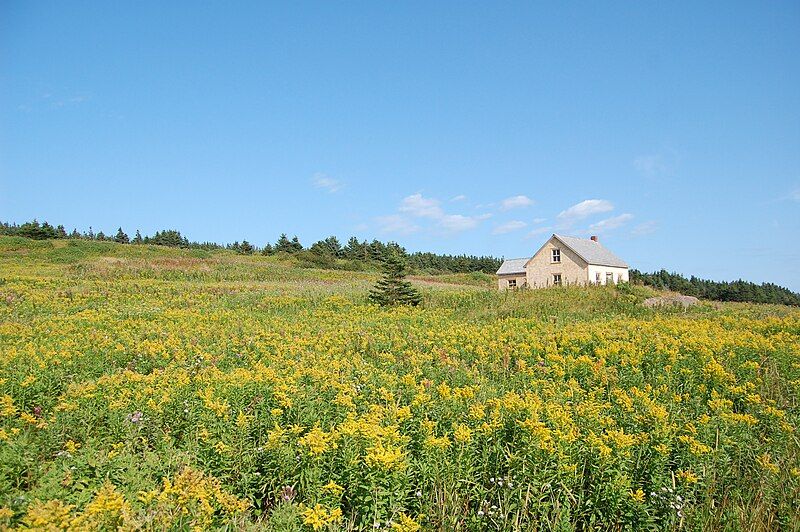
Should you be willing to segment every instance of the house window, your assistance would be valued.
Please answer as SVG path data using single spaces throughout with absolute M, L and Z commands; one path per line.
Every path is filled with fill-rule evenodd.
M 613 284 L 613 273 L 609 272 L 607 272 L 606 275 L 606 284 Z
M 601 274 L 600 272 L 596 272 L 595 277 L 595 281 L 597 285 L 601 284 Z
M 517 280 L 515 279 L 509 279 L 508 282 L 508 287 L 511 288 L 516 288 L 517 286 Z
M 560 249 L 552 249 L 552 262 L 555 263 L 559 263 L 561 262 Z
M 553 284 L 557 286 L 560 286 L 562 283 L 562 277 L 560 273 L 556 274 L 553 274 Z

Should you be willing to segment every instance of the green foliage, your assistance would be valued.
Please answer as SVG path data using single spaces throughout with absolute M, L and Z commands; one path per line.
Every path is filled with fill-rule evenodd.
M 114 241 L 118 243 L 126 244 L 130 242 L 129 238 L 127 234 L 123 232 L 122 228 L 120 226 L 117 233 L 114 238 Z
M 800 294 L 772 283 L 757 284 L 741 280 L 730 282 L 719 282 L 702 279 L 692 276 L 688 279 L 682 275 L 661 270 L 653 273 L 643 273 L 634 269 L 629 271 L 631 282 L 653 287 L 658 289 L 675 291 L 683 294 L 711 300 L 782 304 L 796 306 L 800 306 Z
M 384 257 L 382 264 L 382 276 L 370 293 L 369 298 L 372 302 L 382 306 L 406 305 L 417 306 L 421 301 L 421 295 L 405 278 L 407 271 L 405 262 L 398 254 L 390 253 Z

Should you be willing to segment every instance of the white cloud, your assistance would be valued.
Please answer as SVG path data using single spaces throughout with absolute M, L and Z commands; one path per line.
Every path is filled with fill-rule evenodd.
M 565 228 L 572 226 L 575 222 L 592 215 L 601 213 L 608 212 L 614 209 L 613 204 L 606 200 L 596 199 L 588 199 L 572 206 L 558 214 L 557 218 L 561 226 Z
M 439 221 L 439 225 L 444 229 L 450 232 L 459 232 L 473 228 L 477 226 L 479 222 L 478 218 L 476 217 L 465 216 L 460 214 L 455 214 L 451 215 L 444 215 Z
M 497 226 L 492 232 L 494 234 L 504 234 L 518 230 L 523 228 L 528 225 L 523 221 L 513 220 Z
M 424 197 L 418 193 L 405 197 L 402 201 L 398 211 L 406 213 L 412 216 L 416 217 L 440 219 L 444 214 L 440 206 L 439 200 Z
M 798 188 L 794 190 L 789 194 L 789 199 L 793 201 L 800 202 L 800 188 Z
M 406 235 L 419 231 L 421 228 L 406 217 L 398 214 L 391 215 L 383 216 L 376 218 L 380 231 L 386 233 L 396 233 Z
M 531 230 L 527 235 L 527 237 L 533 237 L 541 234 L 550 232 L 553 229 L 550 227 L 541 227 Z
M 484 214 L 473 216 L 446 213 L 441 207 L 441 203 L 438 199 L 425 197 L 420 192 L 401 199 L 397 214 L 385 216 L 377 219 L 385 232 L 409 233 L 424 229 L 421 225 L 414 224 L 413 219 L 430 220 L 432 225 L 427 226 L 431 228 L 436 228 L 445 233 L 456 233 L 477 227 L 480 222 L 489 218 L 492 214 Z
M 312 179 L 312 182 L 315 188 L 326 190 L 330 193 L 334 193 L 339 191 L 343 187 L 343 183 L 338 180 L 331 178 L 323 173 L 315 173 Z
M 501 209 L 505 211 L 516 208 L 522 208 L 527 207 L 533 205 L 534 201 L 526 196 L 524 195 L 519 195 L 511 197 L 504 199 L 501 203 Z
M 535 218 L 531 221 L 535 224 L 539 224 L 542 223 L 546 221 L 546 218 Z
M 464 194 L 459 194 L 450 199 L 450 202 L 456 202 L 463 201 L 467 200 L 467 196 L 463 195 Z
M 590 231 L 600 233 L 618 228 L 632 219 L 634 215 L 627 213 L 605 219 L 590 225 L 589 228 Z
M 632 229 L 631 234 L 635 236 L 644 236 L 652 233 L 656 231 L 658 226 L 656 222 L 651 220 L 652 221 L 647 221 L 637 225 L 637 226 Z
M 652 154 L 648 155 L 643 155 L 638 157 L 633 160 L 633 166 L 639 173 L 639 174 L 648 179 L 656 179 L 666 175 L 669 171 L 669 167 L 662 155 L 656 154 Z

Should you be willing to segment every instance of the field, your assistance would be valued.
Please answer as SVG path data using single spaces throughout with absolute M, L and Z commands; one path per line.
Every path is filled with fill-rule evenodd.
M 367 304 L 366 295 L 377 274 L 305 269 L 275 258 L 78 241 L 37 241 L 0 237 L 0 528 L 198 530 L 615 530 L 676 529 L 737 530 L 800 529 L 800 406 L 800 312 L 787 307 L 705 303 L 688 311 L 646 309 L 639 303 L 648 294 L 641 288 L 567 288 L 499 294 L 488 275 L 427 276 L 414 281 L 425 297 L 421 308 L 384 310 Z

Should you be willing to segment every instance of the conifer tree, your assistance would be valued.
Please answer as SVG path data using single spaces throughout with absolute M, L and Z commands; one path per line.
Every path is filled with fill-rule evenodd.
M 417 306 L 421 301 L 421 294 L 404 278 L 407 274 L 407 268 L 404 259 L 396 253 L 390 251 L 382 259 L 382 277 L 370 292 L 369 297 L 370 301 L 383 306 L 406 305 Z
M 125 244 L 129 243 L 129 238 L 127 234 L 123 231 L 121 227 L 120 227 L 114 238 L 114 241 Z
M 138 245 L 143 243 L 143 239 L 141 234 L 139 230 L 137 228 L 136 234 L 133 240 L 133 243 Z
M 289 253 L 293 252 L 293 247 L 286 234 L 282 233 L 279 238 L 274 248 L 276 252 L 284 252 Z
M 246 240 L 243 240 L 241 244 L 240 243 L 239 248 L 237 251 L 238 253 L 248 255 L 253 254 L 255 250 L 253 246 Z

